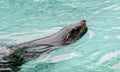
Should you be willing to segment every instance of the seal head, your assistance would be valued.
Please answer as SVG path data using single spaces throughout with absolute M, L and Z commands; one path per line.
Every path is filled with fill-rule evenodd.
M 8 54 L 6 54 L 6 50 L 5 52 L 3 48 L 2 47 L 0 54 L 3 56 L 1 57 L 0 58 L 0 72 L 7 72 L 14 71 L 16 72 L 20 70 L 21 68 L 20 66 L 26 62 L 36 58 L 43 54 L 44 53 L 49 54 L 51 51 L 61 47 L 62 46 L 68 45 L 74 42 L 75 42 L 82 37 L 83 37 L 83 36 L 87 31 L 88 29 L 86 25 L 86 20 L 82 20 L 82 21 L 74 25 L 69 26 L 64 28 L 55 34 L 52 35 L 47 37 L 38 39 L 31 41 L 23 43 L 16 45 L 10 46 L 6 46 L 5 48 L 8 52 Z
M 85 33 L 86 35 L 86 33 L 88 29 L 87 25 L 86 24 L 86 20 L 82 20 L 82 21 L 75 25 L 71 26 L 71 29 L 64 39 L 64 43 L 67 44 L 73 43 L 74 42 L 81 38 Z

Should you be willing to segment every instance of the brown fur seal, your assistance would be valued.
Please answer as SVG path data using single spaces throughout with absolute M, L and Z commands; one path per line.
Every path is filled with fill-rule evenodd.
M 20 66 L 24 63 L 35 58 L 39 56 L 44 52 L 51 50 L 53 50 L 61 46 L 69 45 L 70 44 L 77 41 L 79 39 L 84 35 L 87 31 L 86 21 L 84 20 L 82 20 L 82 21 L 74 25 L 69 26 L 64 28 L 57 33 L 53 35 L 43 38 L 34 40 L 32 41 L 19 44 L 18 45 L 8 46 L 1 48 L 0 53 L 0 72 L 8 72 L 12 71 L 16 72 L 20 70 Z

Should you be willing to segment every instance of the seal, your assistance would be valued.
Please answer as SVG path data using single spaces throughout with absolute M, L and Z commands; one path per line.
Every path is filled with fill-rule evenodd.
M 83 35 L 85 35 L 88 29 L 86 24 L 86 20 L 82 20 L 82 21 L 74 25 L 71 25 L 64 28 L 58 32 L 50 36 L 38 39 L 32 41 L 26 42 L 19 44 L 11 46 L 8 46 L 0 48 L 1 49 L 0 54 L 0 72 L 8 72 L 12 71 L 16 72 L 20 70 L 20 66 L 26 62 L 36 58 L 45 52 L 52 52 L 50 51 L 54 50 L 58 48 L 62 48 L 60 47 L 65 46 L 75 42 L 79 39 L 83 37 Z

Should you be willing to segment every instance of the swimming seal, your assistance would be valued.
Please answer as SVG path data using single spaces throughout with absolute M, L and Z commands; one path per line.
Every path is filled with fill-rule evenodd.
M 47 51 L 50 51 L 62 46 L 68 45 L 75 42 L 82 37 L 83 37 L 83 36 L 87 31 L 88 29 L 86 25 L 86 20 L 82 20 L 82 21 L 74 25 L 69 26 L 64 28 L 57 33 L 53 35 L 43 38 L 34 40 L 29 42 L 26 42 L 19 44 L 11 46 L 7 46 L 2 48 L 0 48 L 1 49 L 0 52 L 0 72 L 8 72 L 12 71 L 16 72 L 20 70 L 20 66 L 26 62 L 31 60 L 39 56 L 43 53 Z

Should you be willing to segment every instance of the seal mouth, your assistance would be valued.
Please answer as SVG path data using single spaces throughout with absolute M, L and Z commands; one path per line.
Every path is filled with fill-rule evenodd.
M 86 20 L 82 20 L 81 22 L 75 25 L 73 25 L 73 27 L 69 34 L 67 35 L 65 39 L 67 44 L 74 42 L 79 39 L 85 34 L 86 34 L 86 33 L 88 29 L 86 24 Z

